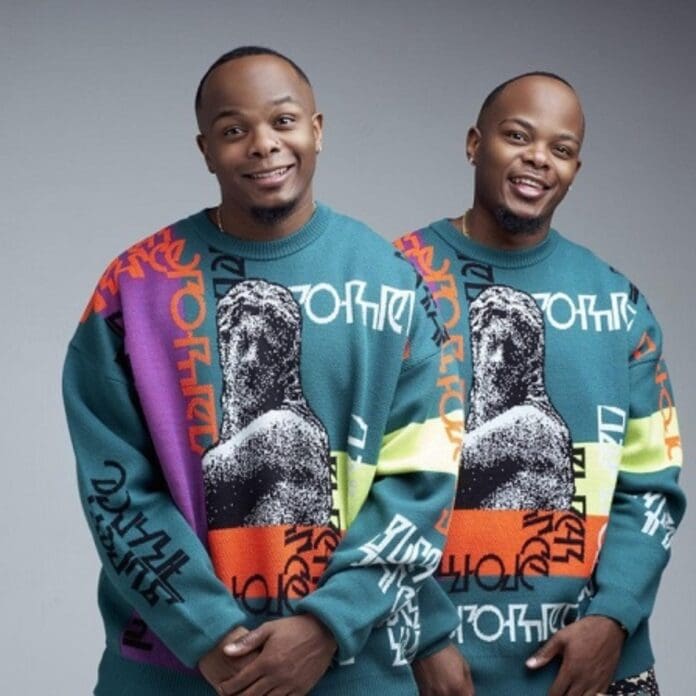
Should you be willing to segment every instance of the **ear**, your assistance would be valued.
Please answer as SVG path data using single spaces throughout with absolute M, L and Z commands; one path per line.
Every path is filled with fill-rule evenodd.
M 481 139 L 481 133 L 477 126 L 471 126 L 467 134 L 466 151 L 469 162 L 474 165 L 476 164 L 476 155 Z
M 317 154 L 322 151 L 323 135 L 323 113 L 315 113 L 312 117 L 312 126 L 315 144 L 315 151 Z
M 204 158 L 209 172 L 214 174 L 215 170 L 210 159 L 208 154 L 207 143 L 204 135 L 198 134 L 196 137 L 196 142 L 198 147 Z

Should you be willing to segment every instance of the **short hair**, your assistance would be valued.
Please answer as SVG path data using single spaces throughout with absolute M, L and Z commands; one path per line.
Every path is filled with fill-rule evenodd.
M 195 96 L 195 111 L 199 111 L 201 104 L 202 89 L 211 72 L 221 65 L 236 59 L 252 56 L 270 55 L 279 58 L 289 64 L 295 71 L 299 77 L 311 87 L 310 81 L 306 74 L 293 60 L 277 51 L 269 48 L 252 45 L 238 47 L 221 55 L 208 69 L 201 79 L 198 85 Z
M 480 127 L 484 114 L 493 104 L 504 89 L 509 85 L 521 79 L 532 76 L 539 76 L 554 79 L 568 86 L 573 92 L 577 94 L 575 89 L 571 83 L 562 77 L 554 73 L 545 71 L 531 71 L 516 76 L 509 79 L 500 84 L 492 90 L 484 100 L 478 114 L 476 125 Z

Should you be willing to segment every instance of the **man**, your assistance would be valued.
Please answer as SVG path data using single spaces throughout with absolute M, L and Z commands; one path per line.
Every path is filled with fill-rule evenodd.
M 579 169 L 585 121 L 577 93 L 564 79 L 549 73 L 529 73 L 504 82 L 488 96 L 467 138 L 467 155 L 476 172 L 473 207 L 459 218 L 440 220 L 397 241 L 396 246 L 422 274 L 438 304 L 450 338 L 442 355 L 443 398 L 454 399 L 457 361 L 463 372 L 458 392 L 467 405 L 456 506 L 438 578 L 460 614 L 456 638 L 470 665 L 477 695 L 657 693 L 647 624 L 675 528 L 686 506 L 677 481 L 683 457 L 669 378 L 662 356 L 661 333 L 644 297 L 623 275 L 551 228 L 552 215 L 567 193 Z M 418 675 L 425 694 L 435 670 L 433 666 Z
M 100 604 L 108 636 L 95 693 L 149 695 L 351 693 L 409 694 L 416 690 L 409 663 L 416 653 L 449 653 L 442 640 L 457 624 L 450 606 L 428 617 L 434 639 L 423 643 L 417 591 L 439 564 L 454 491 L 457 464 L 448 455 L 444 424 L 455 410 L 440 409 L 436 383 L 444 334 L 426 286 L 391 246 L 361 224 L 313 201 L 312 182 L 323 131 L 307 75 L 289 59 L 269 49 L 242 47 L 222 56 L 203 77 L 196 98 L 200 150 L 220 185 L 221 204 L 170 225 L 127 250 L 106 269 L 71 343 L 64 368 L 64 396 L 77 462 L 81 497 L 101 559 Z

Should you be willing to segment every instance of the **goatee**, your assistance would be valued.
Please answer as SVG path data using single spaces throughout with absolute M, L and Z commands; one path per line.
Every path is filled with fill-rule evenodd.
M 260 224 L 270 226 L 282 221 L 290 215 L 296 207 L 298 201 L 296 199 L 283 205 L 271 207 L 252 207 L 250 211 L 254 219 Z
M 521 217 L 514 214 L 508 208 L 500 207 L 495 210 L 495 216 L 497 221 L 502 228 L 511 234 L 516 235 L 530 235 L 536 233 L 545 223 L 548 218 L 542 217 Z

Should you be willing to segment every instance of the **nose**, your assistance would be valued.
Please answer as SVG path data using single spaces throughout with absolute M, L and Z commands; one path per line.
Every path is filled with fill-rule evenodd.
M 539 142 L 532 142 L 529 147 L 524 152 L 524 160 L 532 165 L 536 168 L 543 168 L 548 166 L 548 155 L 547 150 L 544 144 Z
M 280 146 L 277 134 L 271 127 L 264 125 L 257 128 L 252 132 L 252 137 L 249 142 L 249 149 L 248 153 L 249 157 L 258 158 L 263 159 L 280 150 Z

